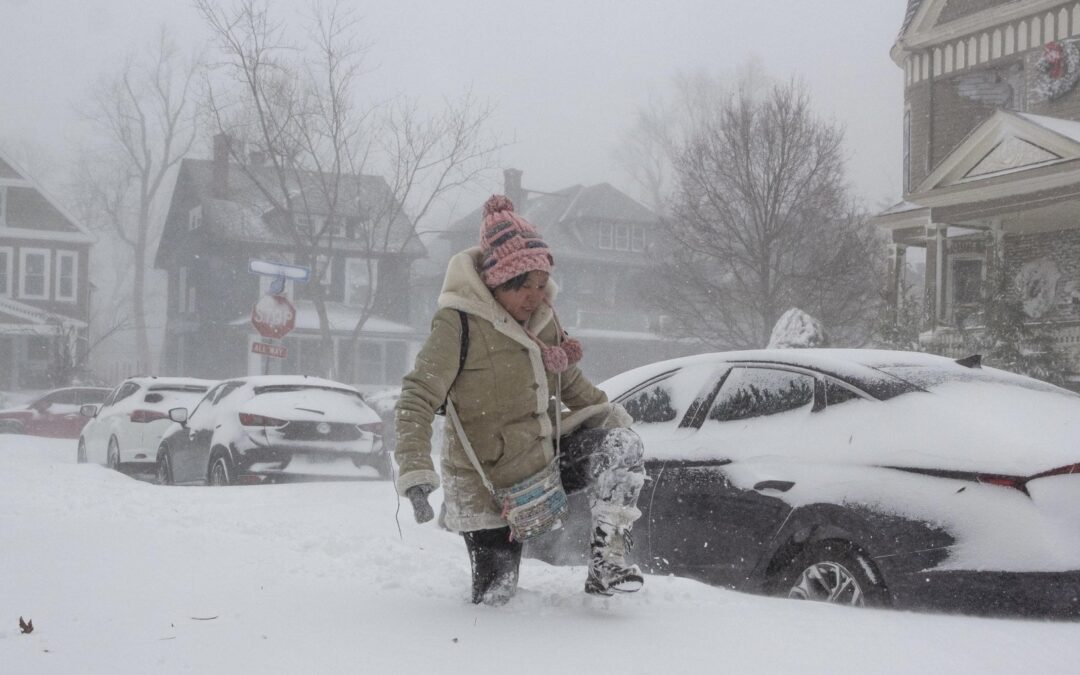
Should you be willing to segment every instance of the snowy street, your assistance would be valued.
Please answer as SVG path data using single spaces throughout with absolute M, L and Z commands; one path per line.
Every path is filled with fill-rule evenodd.
M 681 579 L 650 577 L 638 595 L 603 599 L 582 594 L 584 568 L 558 568 L 526 559 L 518 596 L 502 609 L 468 604 L 468 564 L 460 537 L 431 526 L 415 526 L 406 503 L 399 513 L 403 539 L 397 535 L 393 489 L 388 481 L 211 488 L 159 487 L 92 465 L 76 465 L 74 441 L 0 435 L 0 662 L 4 673 L 226 673 L 249 672 L 544 673 L 576 663 L 571 672 L 587 672 L 591 664 L 616 673 L 691 673 L 695 672 L 904 673 L 921 671 L 967 673 L 1074 673 L 1080 650 L 1074 623 L 986 619 L 845 608 L 743 595 Z M 33 634 L 19 634 L 19 616 L 34 621 Z

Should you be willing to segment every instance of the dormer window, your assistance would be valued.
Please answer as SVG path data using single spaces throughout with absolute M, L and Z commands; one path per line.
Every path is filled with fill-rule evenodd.
M 188 217 L 188 227 L 189 231 L 194 231 L 201 227 L 203 222 L 203 217 L 202 206 L 200 205 L 190 210 Z

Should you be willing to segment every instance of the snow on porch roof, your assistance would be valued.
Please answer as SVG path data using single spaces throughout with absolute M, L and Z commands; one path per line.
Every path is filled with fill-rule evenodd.
M 6 323 L 3 319 L 3 315 L 15 318 L 18 324 L 26 325 L 27 328 L 60 325 L 78 328 L 86 328 L 88 324 L 84 321 L 63 315 L 43 310 L 33 306 L 7 298 L 0 297 L 0 324 Z
M 337 302 L 326 302 L 328 323 L 332 332 L 347 332 L 352 330 L 363 313 L 362 309 Z M 363 326 L 362 334 L 394 334 L 407 335 L 416 333 L 415 328 L 375 315 L 369 315 Z M 296 318 L 295 331 L 318 331 L 320 326 L 317 312 L 312 301 L 294 301 L 296 309 Z M 242 326 L 250 324 L 250 315 L 245 315 L 231 322 L 230 325 Z

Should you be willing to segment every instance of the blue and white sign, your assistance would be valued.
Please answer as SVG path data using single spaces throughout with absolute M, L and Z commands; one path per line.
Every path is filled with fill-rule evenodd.
M 268 276 L 283 277 L 290 280 L 300 282 L 307 282 L 310 277 L 311 270 L 307 267 L 292 265 L 276 262 L 251 259 L 249 262 L 249 271 L 256 274 Z

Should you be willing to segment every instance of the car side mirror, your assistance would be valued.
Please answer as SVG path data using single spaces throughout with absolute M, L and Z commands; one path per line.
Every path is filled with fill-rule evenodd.
M 182 425 L 185 426 L 188 419 L 188 410 L 185 408 L 171 408 L 168 413 L 169 419 Z
M 92 418 L 96 416 L 98 409 L 97 405 L 93 404 L 85 404 L 80 407 L 80 414 L 85 417 Z
M 45 413 L 51 406 L 51 402 L 47 401 L 35 401 L 30 407 L 34 410 L 40 413 Z

